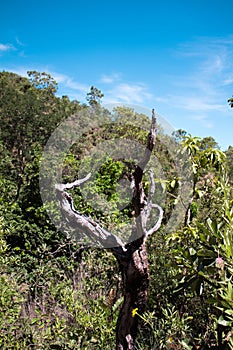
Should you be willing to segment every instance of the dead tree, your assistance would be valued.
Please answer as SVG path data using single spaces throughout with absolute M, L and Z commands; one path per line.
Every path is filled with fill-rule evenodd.
M 148 135 L 147 146 L 144 153 L 143 158 L 135 167 L 131 175 L 131 187 L 133 191 L 132 202 L 135 219 L 133 225 L 131 234 L 133 238 L 130 242 L 126 244 L 118 237 L 104 228 L 96 222 L 75 210 L 72 196 L 66 191 L 74 187 L 78 186 L 89 178 L 90 174 L 83 179 L 67 184 L 57 184 L 56 189 L 62 212 L 69 224 L 82 232 L 92 241 L 109 248 L 117 259 L 122 274 L 123 282 L 123 292 L 124 300 L 118 318 L 116 332 L 116 350 L 133 350 L 137 333 L 138 325 L 138 317 L 134 314 L 133 310 L 137 310 L 141 315 L 145 309 L 148 295 L 149 277 L 148 256 L 147 258 L 146 241 L 148 236 L 154 233 L 160 228 L 163 216 L 163 211 L 160 206 L 152 202 L 155 189 L 153 174 L 154 173 L 150 172 L 150 187 L 148 195 L 145 194 L 142 181 L 145 168 L 149 161 L 155 145 L 156 137 L 156 119 L 154 110 L 153 109 L 151 128 Z M 158 219 L 155 225 L 151 228 L 147 228 L 147 222 L 152 209 L 158 210 Z

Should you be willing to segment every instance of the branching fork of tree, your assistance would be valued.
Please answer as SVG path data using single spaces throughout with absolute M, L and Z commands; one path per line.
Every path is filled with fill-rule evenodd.
M 65 217 L 66 221 L 73 227 L 87 235 L 89 239 L 100 244 L 104 247 L 112 247 L 110 249 L 118 261 L 123 280 L 123 292 L 124 300 L 118 317 L 116 333 L 116 350 L 133 350 L 137 333 L 139 317 L 132 311 L 135 310 L 141 315 L 145 310 L 148 295 L 149 279 L 149 272 L 146 242 L 148 236 L 154 233 L 160 228 L 163 216 L 163 209 L 158 205 L 153 203 L 152 201 L 155 190 L 155 186 L 152 172 L 150 172 L 150 186 L 148 194 L 146 196 L 143 186 L 143 176 L 145 168 L 149 161 L 156 142 L 156 119 L 154 110 L 153 109 L 151 128 L 149 132 L 147 145 L 143 157 L 130 174 L 131 186 L 133 193 L 132 198 L 132 202 L 135 219 L 132 228 L 130 243 L 123 243 L 120 238 L 105 229 L 89 217 L 81 214 L 75 210 L 72 196 L 66 191 L 74 187 L 78 186 L 89 178 L 90 174 L 84 178 L 68 184 L 57 184 L 56 187 L 62 213 Z M 153 208 L 159 213 L 157 223 L 151 228 L 147 228 L 147 222 Z

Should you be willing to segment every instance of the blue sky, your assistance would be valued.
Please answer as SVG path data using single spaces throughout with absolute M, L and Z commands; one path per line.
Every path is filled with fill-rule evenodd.
M 176 128 L 184 129 L 193 135 L 202 137 L 212 135 L 224 150 L 233 144 L 233 112 L 226 100 L 233 95 L 233 0 L 184 0 L 104 1 L 73 1 L 28 1 L 22 0 L 9 2 L 5 1 L 0 5 L 1 12 L 0 33 L 0 70 L 12 71 L 24 75 L 27 70 L 45 71 L 53 75 L 59 84 L 59 94 L 65 94 L 74 99 L 85 102 L 85 96 L 92 84 L 104 92 L 104 103 L 117 102 L 153 108 Z

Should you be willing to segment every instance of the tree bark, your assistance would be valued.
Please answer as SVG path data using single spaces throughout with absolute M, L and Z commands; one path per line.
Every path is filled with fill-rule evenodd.
M 157 231 L 161 225 L 163 214 L 162 208 L 158 205 L 152 202 L 155 189 L 154 181 L 152 172 L 150 172 L 150 189 L 147 197 L 145 194 L 142 181 L 144 170 L 150 159 L 151 153 L 155 145 L 156 133 L 156 120 L 154 110 L 152 110 L 152 118 L 151 129 L 148 136 L 147 146 L 143 157 L 135 168 L 131 176 L 133 195 L 132 201 L 134 210 L 135 223 L 132 229 L 132 238 L 131 243 L 125 244 L 117 237 L 86 216 L 81 214 L 74 209 L 73 200 L 70 194 L 65 191 L 79 185 L 86 180 L 91 176 L 87 175 L 84 179 L 76 181 L 70 184 L 57 184 L 56 188 L 61 209 L 63 214 L 70 225 L 79 229 L 95 242 L 98 242 L 102 247 L 109 248 L 117 259 L 122 274 L 123 282 L 123 292 L 124 300 L 118 318 L 116 330 L 116 350 L 134 350 L 138 327 L 138 317 L 135 313 L 136 309 L 140 315 L 144 312 L 146 305 L 148 295 L 149 279 L 149 271 L 146 244 L 147 237 Z M 148 230 L 146 226 L 148 217 L 154 207 L 159 213 L 159 217 L 156 224 Z
M 125 257 L 120 257 L 116 255 L 119 264 L 123 279 L 123 289 L 124 301 L 118 318 L 116 332 L 116 340 L 117 350 L 132 350 L 134 347 L 138 326 L 138 317 L 132 313 L 134 309 L 141 314 L 144 312 L 147 300 L 148 293 L 149 279 L 148 258 L 147 260 L 146 243 L 140 238 L 139 240 L 130 246 Z

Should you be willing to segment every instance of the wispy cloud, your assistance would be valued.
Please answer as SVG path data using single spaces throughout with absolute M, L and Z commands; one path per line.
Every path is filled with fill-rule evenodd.
M 116 85 L 112 90 L 108 91 L 106 95 L 107 95 L 108 99 L 111 99 L 115 101 L 113 102 L 132 103 L 143 103 L 147 100 L 152 98 L 152 95 L 148 90 L 146 85 L 141 83 L 128 83 L 120 82 L 122 83 Z
M 230 76 L 224 80 L 223 79 L 222 83 L 224 86 L 230 85 L 233 85 L 233 75 Z
M 217 39 L 213 38 L 201 38 L 196 41 L 190 43 L 180 47 L 180 49 L 177 53 L 181 56 L 186 56 L 186 53 L 196 58 L 192 65 L 192 71 L 189 75 L 189 78 L 195 79 L 197 87 L 207 85 L 212 86 L 212 90 L 217 92 L 219 87 L 224 84 L 225 81 L 229 79 L 229 75 L 233 79 L 233 73 L 232 75 L 233 67 L 233 36 L 228 38 Z M 197 85 L 198 81 L 200 85 Z
M 12 50 L 15 50 L 15 47 L 13 45 L 9 44 L 4 44 L 0 43 L 0 52 L 4 52 Z
M 58 84 L 62 84 L 64 89 L 65 88 L 66 88 L 77 91 L 77 90 L 84 93 L 87 93 L 89 88 L 89 85 L 80 83 L 75 80 L 75 79 L 67 75 L 55 72 L 50 72 L 50 73 L 54 78 L 57 82 Z
M 22 46 L 23 47 L 27 46 L 21 42 L 16 36 L 14 40 L 14 45 L 12 44 L 6 44 L 0 43 L 0 53 L 1 57 L 2 55 L 7 53 L 11 51 L 15 51 L 17 56 L 25 58 L 27 57 L 24 50 L 22 50 Z
M 15 39 L 16 43 L 20 46 L 27 46 L 17 37 L 15 37 Z
M 148 90 L 148 88 L 146 84 L 134 82 L 130 83 L 124 81 L 120 73 L 115 73 L 111 75 L 103 74 L 100 79 L 97 79 L 96 83 L 94 82 L 91 84 L 103 90 L 104 95 L 103 99 L 104 103 L 128 103 L 126 104 L 134 103 L 143 104 L 147 101 L 152 98 L 152 94 Z M 62 91 L 67 91 L 66 93 L 72 98 L 78 99 L 82 101 L 84 100 L 87 93 L 90 89 L 90 85 L 85 84 L 78 82 L 74 79 L 65 74 L 51 73 L 55 79 L 62 87 Z
M 201 126 L 205 127 L 205 128 L 209 129 L 213 128 L 214 125 L 213 125 L 212 121 L 209 120 L 206 116 L 206 115 L 201 114 L 197 114 L 193 116 L 193 119 L 197 121 L 197 122 L 201 124 Z
M 101 83 L 111 84 L 116 82 L 120 80 L 121 78 L 121 74 L 117 73 L 112 73 L 114 74 L 108 75 L 104 74 L 104 76 L 103 74 L 100 80 Z
M 168 103 L 169 102 L 173 107 L 177 108 L 181 108 L 188 111 L 195 112 L 202 112 L 217 111 L 222 112 L 226 110 L 227 108 L 226 104 L 217 103 L 212 100 L 208 100 L 208 96 L 195 95 L 197 96 L 187 96 L 183 94 L 181 95 L 170 95 L 166 96 L 168 97 L 166 102 Z
M 182 68 L 179 70 L 179 74 L 170 75 L 167 79 L 170 83 L 169 90 L 172 91 L 172 87 L 175 92 L 166 94 L 166 101 L 161 99 L 161 103 L 170 104 L 178 110 L 188 111 L 188 116 L 194 120 L 198 120 L 203 126 L 209 128 L 213 126 L 213 115 L 229 116 L 229 109 L 227 103 L 227 99 L 232 95 L 233 91 L 233 36 L 226 38 L 198 38 L 194 41 L 180 45 L 174 54 L 174 59 L 178 60 L 179 64 Z

